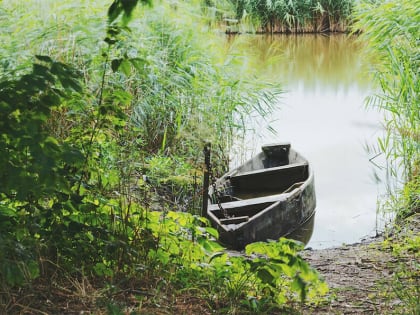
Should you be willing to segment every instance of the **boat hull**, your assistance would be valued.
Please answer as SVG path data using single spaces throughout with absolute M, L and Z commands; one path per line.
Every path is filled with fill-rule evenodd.
M 282 157 L 279 163 L 275 161 L 267 162 L 267 152 L 262 152 L 238 168 L 226 174 L 216 182 L 216 190 L 210 188 L 210 201 L 207 212 L 208 218 L 217 229 L 219 233 L 219 240 L 229 248 L 241 250 L 248 244 L 259 241 L 275 240 L 284 236 L 289 236 L 305 243 L 310 240 L 311 232 L 309 227 L 313 226 L 316 203 L 314 176 L 312 169 L 306 159 L 291 149 L 286 151 L 287 158 Z M 298 233 L 304 227 L 306 233 Z

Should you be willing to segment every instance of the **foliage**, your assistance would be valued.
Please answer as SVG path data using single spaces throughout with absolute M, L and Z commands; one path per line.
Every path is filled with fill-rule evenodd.
M 70 198 L 71 181 L 73 174 L 68 170 L 81 164 L 83 158 L 80 152 L 69 143 L 61 143 L 47 132 L 44 127 L 52 108 L 59 106 L 62 99 L 72 96 L 73 91 L 81 92 L 81 88 L 76 73 L 68 66 L 45 56 L 37 56 L 38 62 L 34 63 L 32 71 L 15 80 L 0 80 L 0 103 L 2 114 L 0 125 L 1 136 L 0 141 L 0 163 L 1 167 L 0 176 L 0 209 L 1 227 L 0 234 L 2 253 L 0 264 L 2 282 L 7 284 L 18 285 L 22 284 L 26 278 L 34 278 L 40 273 L 31 247 L 37 242 L 32 238 L 40 238 L 50 218 L 48 212 L 43 212 L 55 202 L 60 202 Z
M 2 2 L 0 26 L 5 32 L 0 35 L 8 44 L 1 48 L 0 106 L 2 111 L 0 123 L 0 292 L 19 294 L 34 283 L 62 275 L 73 283 L 94 281 L 109 286 L 105 291 L 110 294 L 119 286 L 129 286 L 158 279 L 176 289 L 193 289 L 197 279 L 206 287 L 208 302 L 251 301 L 246 297 L 252 294 L 252 303 L 245 306 L 254 310 L 312 296 L 313 286 L 320 295 L 326 290 L 316 274 L 298 256 L 299 245 L 284 240 L 278 243 L 255 245 L 249 250 L 268 257 L 251 258 L 229 257 L 217 242 L 217 233 L 204 218 L 194 215 L 200 185 L 202 144 L 209 140 L 213 143 L 214 153 L 222 162 L 233 139 L 242 129 L 241 118 L 253 111 L 267 116 L 276 92 L 248 80 L 217 55 L 217 42 L 195 18 L 196 11 L 181 3 L 175 8 L 165 3 L 143 12 L 135 8 L 138 1 L 115 0 L 109 7 L 107 24 L 93 3 L 46 1 L 60 14 L 55 18 L 34 9 L 37 2 L 22 5 Z M 21 307 L 11 295 L 1 295 L 1 312 L 8 313 Z M 106 304 L 110 313 L 120 313 L 118 305 L 110 301 Z M 29 22 L 29 18 L 42 23 L 41 30 Z M 69 21 L 76 7 L 78 23 Z M 9 24 L 8 12 L 20 21 Z M 206 36 L 207 46 L 200 42 L 199 36 Z M 70 25 L 86 22 L 84 28 Z M 290 291 L 277 292 L 285 285 Z M 23 53 L 19 56 L 13 52 L 21 49 Z M 30 55 L 38 55 L 33 64 Z
M 199 242 L 206 250 L 206 255 L 202 257 L 192 250 L 190 258 L 194 255 L 198 258 L 194 264 L 192 270 L 183 269 L 178 271 L 177 280 L 185 290 L 196 288 L 191 286 L 192 282 L 186 282 L 185 279 L 195 278 L 194 283 L 200 283 L 202 289 L 207 288 L 217 287 L 219 292 L 207 292 L 210 299 L 209 303 L 215 305 L 221 301 L 228 302 L 224 307 L 231 312 L 247 309 L 256 312 L 265 312 L 274 307 L 281 308 L 299 301 L 304 302 L 318 303 L 328 291 L 326 283 L 321 280 L 319 274 L 302 259 L 297 252 L 304 248 L 301 243 L 283 238 L 278 241 L 254 243 L 247 246 L 243 255 L 228 255 L 218 244 L 207 239 L 203 239 Z M 212 236 L 216 231 L 207 230 Z M 192 277 L 191 273 L 196 273 Z
M 73 70 L 65 64 L 54 62 L 48 57 L 42 56 L 36 56 L 42 63 L 35 63 L 31 73 L 27 74 L 16 80 L 0 82 L 0 104 L 3 118 L 0 124 L 0 131 L 2 135 L 0 142 L 1 169 L 0 178 L 1 183 L 0 193 L 20 201 L 33 201 L 48 195 L 58 186 L 65 189 L 65 183 L 59 183 L 67 173 L 63 169 L 64 164 L 72 164 L 78 161 L 81 157 L 76 150 L 72 150 L 71 145 L 65 144 L 60 145 L 56 139 L 50 136 L 43 126 L 46 122 L 51 108 L 60 105 L 60 99 L 64 96 L 66 90 L 82 91 Z
M 246 248 L 247 255 L 257 255 L 260 256 L 251 260 L 251 270 L 256 273 L 264 288 L 269 288 L 268 292 L 274 299 L 280 305 L 285 303 L 290 295 L 296 293 L 302 303 L 308 299 L 312 301 L 315 297 L 325 295 L 328 289 L 325 283 L 320 281 L 318 273 L 296 253 L 303 250 L 303 244 L 292 240 L 280 239 L 278 242 L 258 243 L 249 244 Z
M 143 4 L 146 4 L 151 5 L 151 0 L 133 0 L 129 1 L 125 0 L 114 0 L 110 6 L 108 10 L 108 23 L 111 24 L 121 15 L 122 15 L 122 22 L 125 27 L 131 19 L 132 17 L 133 12 L 139 2 Z
M 418 41 L 420 34 L 418 27 L 420 20 L 420 1 L 390 1 L 382 2 L 370 1 L 362 2 L 358 7 L 356 28 L 362 30 L 361 39 L 369 43 L 377 61 L 376 66 L 375 77 L 381 88 L 381 92 L 369 100 L 368 104 L 379 108 L 384 111 L 387 131 L 386 137 L 378 139 L 380 149 L 386 156 L 392 174 L 396 177 L 400 177 L 405 186 L 402 194 L 403 199 L 398 202 L 404 205 L 398 208 L 400 217 L 404 217 L 413 212 L 419 212 L 419 199 L 420 187 L 419 174 L 420 161 L 419 128 L 420 124 L 419 97 L 420 85 L 418 80 L 420 64 L 418 45 Z

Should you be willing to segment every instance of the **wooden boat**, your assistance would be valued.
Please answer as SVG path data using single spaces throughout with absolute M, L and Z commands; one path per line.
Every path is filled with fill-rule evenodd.
M 224 175 L 209 188 L 209 199 L 207 209 L 207 216 L 211 222 L 218 230 L 221 242 L 231 249 L 243 249 L 247 244 L 258 241 L 264 241 L 290 235 L 306 243 L 310 240 L 312 232 L 316 202 L 313 171 L 306 159 L 297 152 L 292 149 L 289 143 L 274 144 L 264 145 L 260 153 L 242 165 Z M 298 230 L 303 228 L 304 233 Z

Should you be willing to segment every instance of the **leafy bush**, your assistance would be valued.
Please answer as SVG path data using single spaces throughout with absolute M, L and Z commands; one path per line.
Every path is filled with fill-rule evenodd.
M 63 98 L 68 98 L 74 91 L 81 92 L 81 87 L 78 81 L 78 77 L 72 69 L 64 64 L 52 61 L 49 57 L 37 56 L 38 62 L 33 65 L 32 71 L 15 80 L 0 80 L 0 105 L 2 113 L 2 119 L 0 123 L 0 131 L 2 135 L 0 139 L 0 163 L 1 167 L 0 176 L 0 215 L 2 219 L 0 235 L 2 242 L 2 256 L 0 262 L 4 284 L 18 285 L 22 284 L 26 278 L 35 278 L 39 273 L 34 251 L 49 219 L 47 209 L 59 199 L 64 200 L 70 198 L 72 173 L 67 170 L 81 164 L 83 157 L 80 152 L 69 143 L 59 142 L 56 138 L 52 137 L 44 127 L 52 109 L 59 106 Z

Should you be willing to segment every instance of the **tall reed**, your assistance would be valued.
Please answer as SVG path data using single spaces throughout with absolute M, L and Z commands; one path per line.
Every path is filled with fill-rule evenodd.
M 403 216 L 413 211 L 420 211 L 420 92 L 419 76 L 420 62 L 419 56 L 420 20 L 420 0 L 403 0 L 399 1 L 362 1 L 358 7 L 356 16 L 357 20 L 355 27 L 362 31 L 361 39 L 369 44 L 376 60 L 375 77 L 381 88 L 380 93 L 370 99 L 367 104 L 380 108 L 385 114 L 387 133 L 385 137 L 378 140 L 380 149 L 385 153 L 390 165 L 390 169 L 393 174 L 401 173 L 404 190 L 401 191 L 405 201 L 403 206 L 398 209 Z
M 268 115 L 272 101 L 279 89 L 269 88 L 253 77 L 244 69 L 227 59 L 224 53 L 224 39 L 210 31 L 205 19 L 196 19 L 201 14 L 201 10 L 180 2 L 174 7 L 165 3 L 157 4 L 145 14 L 138 13 L 130 24 L 132 31 L 126 41 L 130 51 L 136 51 L 136 57 L 143 61 L 135 75 L 131 78 L 130 89 L 133 96 L 132 103 L 131 123 L 137 128 L 142 136 L 145 151 L 152 154 L 179 155 L 194 159 L 201 155 L 203 144 L 208 141 L 212 142 L 216 155 L 226 156 L 233 142 L 237 142 L 239 136 L 246 127 L 243 123 L 242 117 L 256 111 L 260 115 Z
M 241 19 L 245 21 L 247 16 L 251 17 L 252 23 L 257 25 L 257 30 L 262 32 L 281 33 L 335 32 L 339 31 L 342 32 L 347 30 L 353 6 L 353 0 L 276 0 L 272 1 L 260 0 L 240 0 L 234 2 L 236 6 L 237 18 Z

